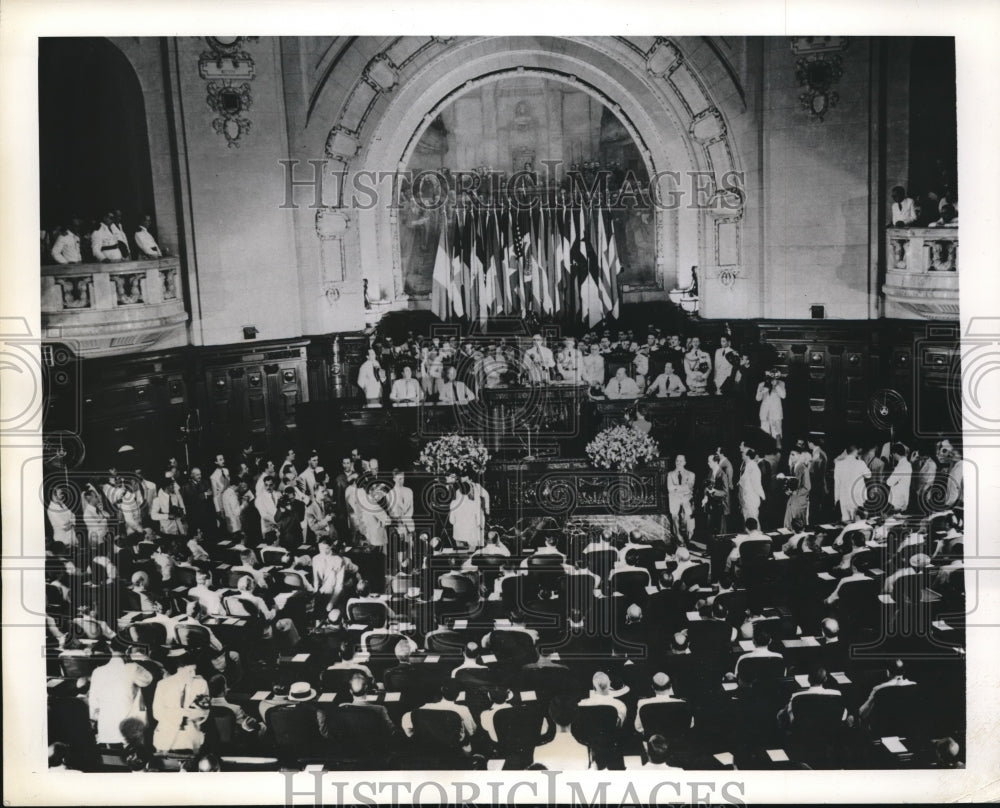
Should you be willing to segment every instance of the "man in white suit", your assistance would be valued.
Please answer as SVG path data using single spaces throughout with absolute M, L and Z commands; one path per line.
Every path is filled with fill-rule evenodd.
M 693 496 L 695 481 L 694 473 L 686 469 L 686 457 L 682 454 L 677 454 L 675 461 L 675 468 L 668 475 L 668 503 L 671 521 L 675 535 L 681 543 L 685 544 L 692 538 L 695 524 L 693 509 Z
M 760 504 L 766 497 L 762 485 L 760 469 L 758 465 L 756 451 L 741 442 L 740 449 L 743 458 L 738 485 L 738 494 L 741 511 L 744 519 L 750 518 L 757 519 L 759 514 Z
M 229 485 L 230 478 L 224 455 L 220 453 L 215 456 L 215 468 L 212 473 L 210 479 L 214 508 L 219 517 L 223 518 L 223 510 L 222 495 Z
M 357 383 L 366 398 L 367 406 L 372 407 L 381 406 L 381 400 L 383 393 L 383 386 L 385 379 L 385 373 L 377 359 L 374 349 L 369 349 L 366 360 L 360 367 Z
M 567 336 L 564 340 L 564 347 L 560 354 L 557 370 L 565 381 L 580 382 L 584 377 L 583 355 L 576 346 L 575 338 Z
M 859 457 L 859 451 L 856 445 L 850 444 L 843 454 L 834 461 L 834 501 L 840 505 L 841 517 L 844 522 L 851 522 L 866 497 L 866 480 L 871 476 L 871 472 L 864 460 Z
M 529 378 L 532 383 L 547 383 L 550 379 L 551 370 L 556 366 L 553 352 L 545 345 L 541 334 L 535 334 L 532 339 L 534 344 L 524 354 L 524 364 L 528 371 Z
M 388 513 L 393 525 L 405 539 L 412 536 L 415 530 L 413 518 L 414 506 L 412 489 L 404 485 L 405 475 L 400 469 L 394 469 L 393 474 L 394 484 L 388 495 Z
M 457 368 L 453 365 L 448 367 L 445 379 L 439 381 L 438 394 L 440 404 L 465 404 L 475 399 L 475 394 L 467 387 L 465 383 L 457 379 Z

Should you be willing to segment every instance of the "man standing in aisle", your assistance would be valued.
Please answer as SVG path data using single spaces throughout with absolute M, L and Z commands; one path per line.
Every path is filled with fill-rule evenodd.
M 761 503 L 765 500 L 766 496 L 762 485 L 760 469 L 758 465 L 756 451 L 741 442 L 740 449 L 743 459 L 738 484 L 738 496 L 740 508 L 744 520 L 749 518 L 758 519 Z
M 224 455 L 220 453 L 215 456 L 215 468 L 210 477 L 213 499 L 213 504 L 221 525 L 225 531 L 227 523 L 223 505 L 223 494 L 230 485 L 230 476 L 226 465 L 226 461 Z
M 859 457 L 859 448 L 852 443 L 834 463 L 834 497 L 835 503 L 839 503 L 842 521 L 846 523 L 852 522 L 866 495 L 866 481 L 871 476 L 871 472 L 864 460 Z
M 677 454 L 675 461 L 675 469 L 668 474 L 668 500 L 671 523 L 675 535 L 680 543 L 686 545 L 693 535 L 695 523 L 693 511 L 693 495 L 695 480 L 695 475 L 690 471 L 686 469 L 686 457 L 682 454 Z

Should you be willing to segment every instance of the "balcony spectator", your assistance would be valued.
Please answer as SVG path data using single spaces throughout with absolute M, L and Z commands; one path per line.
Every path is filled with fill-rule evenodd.
M 152 218 L 148 214 L 142 216 L 140 220 L 140 224 L 135 233 L 134 237 L 139 257 L 153 259 L 163 258 L 163 254 L 149 230 L 152 224 Z
M 917 215 L 913 199 L 907 196 L 904 187 L 897 185 L 891 189 L 891 195 L 893 202 L 891 212 L 891 226 L 896 227 L 905 227 L 915 225 L 917 221 Z

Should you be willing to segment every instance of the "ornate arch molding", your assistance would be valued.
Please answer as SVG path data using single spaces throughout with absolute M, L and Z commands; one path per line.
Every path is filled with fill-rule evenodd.
M 724 112 L 715 104 L 699 70 L 689 63 L 677 42 L 663 37 L 636 40 L 606 37 L 576 38 L 540 37 L 400 37 L 370 58 L 346 94 L 325 140 L 325 154 L 334 173 L 345 175 L 362 170 L 389 171 L 405 167 L 406 157 L 442 105 L 473 86 L 521 70 L 576 84 L 612 108 L 640 146 L 652 175 L 667 170 L 700 175 L 713 204 L 696 210 L 686 205 L 672 217 L 657 215 L 657 274 L 665 288 L 688 282 L 690 266 L 742 266 L 740 237 L 742 196 L 733 210 L 733 197 L 724 198 L 718 190 L 724 176 L 740 168 Z M 317 212 L 316 229 L 320 239 L 342 238 L 347 264 L 360 267 L 362 276 L 377 280 L 378 296 L 400 301 L 403 293 L 395 211 L 381 205 L 375 210 L 347 210 L 340 199 L 335 207 Z M 718 64 L 712 78 L 730 80 L 724 67 Z M 711 55 L 703 48 L 698 56 Z

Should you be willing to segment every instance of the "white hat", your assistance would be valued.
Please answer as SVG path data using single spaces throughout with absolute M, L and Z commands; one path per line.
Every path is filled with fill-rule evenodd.
M 289 701 L 307 701 L 311 700 L 317 696 L 317 691 L 307 682 L 295 682 L 289 687 L 288 697 Z

